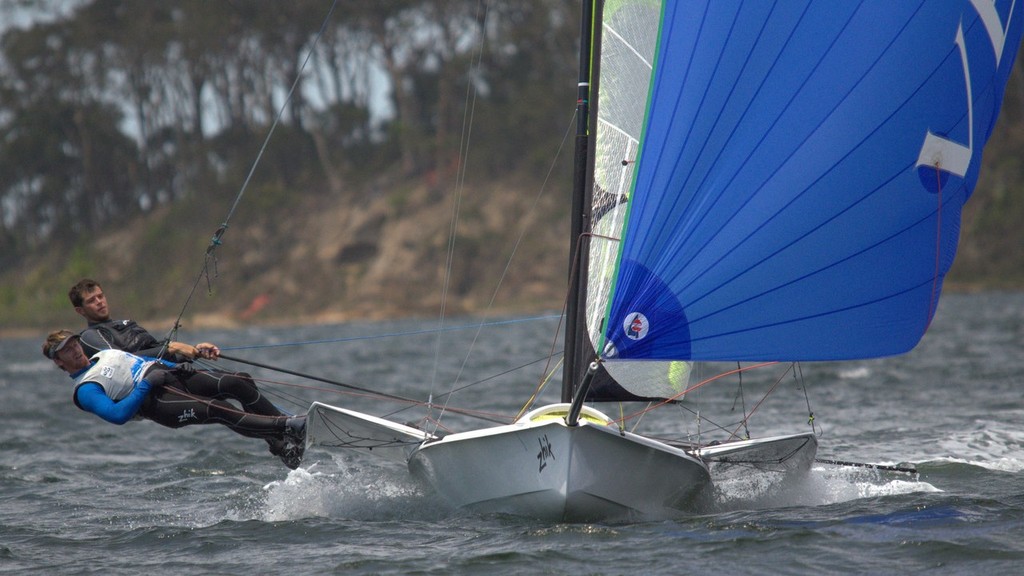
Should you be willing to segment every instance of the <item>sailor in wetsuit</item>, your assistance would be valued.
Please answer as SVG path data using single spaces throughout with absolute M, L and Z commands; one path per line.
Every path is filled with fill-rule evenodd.
M 298 468 L 302 458 L 305 435 L 305 418 L 286 416 L 263 396 L 252 380 L 223 372 L 195 371 L 189 363 L 178 364 L 139 356 L 118 350 L 103 350 L 88 358 L 80 345 L 80 337 L 67 329 L 50 332 L 43 346 L 42 352 L 76 381 L 73 396 L 76 406 L 114 424 L 123 424 L 132 419 L 146 418 L 166 427 L 177 428 L 189 425 L 219 423 L 244 436 L 264 439 L 290 469 Z M 238 401 L 242 410 L 226 401 Z
M 69 289 L 68 296 L 76 312 L 87 320 L 89 326 L 80 333 L 80 345 L 86 357 L 91 358 L 100 351 L 110 349 L 122 350 L 142 357 L 166 359 L 176 363 L 187 362 L 199 358 L 217 360 L 221 351 L 212 343 L 203 343 L 193 346 L 185 343 L 170 341 L 166 346 L 133 320 L 111 320 L 107 300 L 101 285 L 93 279 L 83 278 Z M 250 375 L 244 372 L 231 372 L 216 370 L 202 371 L 213 379 L 232 383 L 239 378 L 244 379 L 248 389 L 258 390 Z M 267 438 L 269 452 L 285 459 L 289 450 L 285 442 Z M 282 415 L 275 407 L 273 411 L 266 409 L 261 414 Z
M 197 358 L 216 359 L 219 355 L 219 350 L 214 344 L 204 343 L 193 346 L 185 343 L 170 341 L 164 351 L 163 344 L 133 320 L 111 320 L 107 301 L 100 283 L 85 277 L 69 289 L 68 296 L 76 312 L 87 320 L 89 326 L 81 332 L 81 346 L 89 358 L 98 351 L 111 348 L 130 352 L 141 356 L 165 358 L 175 362 L 181 362 Z

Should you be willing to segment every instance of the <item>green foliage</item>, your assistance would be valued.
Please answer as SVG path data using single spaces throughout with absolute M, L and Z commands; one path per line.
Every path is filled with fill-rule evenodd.
M 216 186 L 238 188 L 251 179 L 253 185 L 336 192 L 369 181 L 398 164 L 404 177 L 428 175 L 441 185 L 454 180 L 456 169 L 491 178 L 519 170 L 545 171 L 571 114 L 575 39 L 575 1 L 539 0 L 490 5 L 485 15 L 476 0 L 414 1 L 357 4 L 337 12 L 317 36 L 326 13 L 323 2 L 308 0 L 276 4 L 181 1 L 169 4 L 112 0 L 84 0 L 63 16 L 24 28 L 7 28 L 1 46 L 5 69 L 0 82 L 0 196 L 6 209 L 0 224 L 0 245 L 21 251 L 36 248 L 55 238 L 67 241 Z M 479 114 L 472 127 L 466 121 L 469 107 Z M 468 142 L 474 143 L 466 162 L 459 158 Z M 379 86 L 383 72 L 391 84 L 382 92 Z M 502 46 L 479 53 L 479 47 Z
M 88 276 L 95 267 L 94 255 L 90 247 L 84 244 L 79 244 L 72 250 L 60 276 L 65 279 L 68 287 L 77 282 L 80 278 Z
M 81 278 L 92 275 L 96 269 L 96 255 L 89 245 L 77 245 L 57 255 L 49 255 L 36 266 L 23 266 L 15 271 L 7 270 L 0 285 L 0 308 L 3 312 L 3 326 L 77 326 L 77 318 L 67 297 L 67 289 Z

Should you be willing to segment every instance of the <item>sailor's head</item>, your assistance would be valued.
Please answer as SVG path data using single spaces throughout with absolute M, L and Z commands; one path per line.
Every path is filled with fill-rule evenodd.
M 93 279 L 84 278 L 70 288 L 68 295 L 70 301 L 78 314 L 84 317 L 88 322 L 103 322 L 110 319 L 108 305 L 101 285 Z
M 80 369 L 88 364 L 88 359 L 81 348 L 79 335 L 69 330 L 62 329 L 51 332 L 43 343 L 42 349 L 43 355 L 52 360 L 59 367 L 69 372 Z

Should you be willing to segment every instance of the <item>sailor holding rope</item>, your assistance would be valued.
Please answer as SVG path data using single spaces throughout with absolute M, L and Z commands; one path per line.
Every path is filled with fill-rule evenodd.
M 107 299 L 101 285 L 93 279 L 83 278 L 68 290 L 68 297 L 76 312 L 87 320 L 89 326 L 80 333 L 82 350 L 90 357 L 98 351 L 111 348 L 130 352 L 141 356 L 165 358 L 177 362 L 193 360 L 197 358 L 216 359 L 219 355 L 219 349 L 211 343 L 202 343 L 195 346 L 180 342 L 171 341 L 167 343 L 166 347 L 146 330 L 132 320 L 111 320 Z
M 82 349 L 79 335 L 67 330 L 57 330 L 48 335 L 42 346 L 43 354 L 71 376 L 75 383 L 73 398 L 76 406 L 114 424 L 123 424 L 133 419 L 149 419 L 165 427 L 176 428 L 196 424 L 221 424 L 244 436 L 265 439 L 273 452 L 291 469 L 297 468 L 302 460 L 305 436 L 305 417 L 291 417 L 283 413 L 260 393 L 252 380 L 229 372 L 196 371 L 189 362 L 177 364 L 113 349 L 101 350 L 89 358 Z M 240 409 L 226 400 L 232 400 L 242 405 Z

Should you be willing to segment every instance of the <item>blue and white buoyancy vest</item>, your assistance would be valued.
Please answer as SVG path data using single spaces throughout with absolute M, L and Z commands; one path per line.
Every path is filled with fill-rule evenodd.
M 101 386 L 108 397 L 115 401 L 121 400 L 131 392 L 136 384 L 142 381 L 147 369 L 156 362 L 119 350 L 109 349 L 99 351 L 90 358 L 92 365 L 82 373 L 74 377 L 76 391 L 79 385 L 87 383 L 95 383 Z

